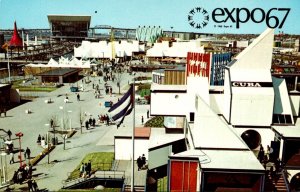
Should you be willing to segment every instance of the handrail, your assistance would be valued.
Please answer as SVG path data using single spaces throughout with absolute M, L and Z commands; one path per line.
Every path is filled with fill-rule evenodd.
M 282 172 L 281 173 L 283 177 L 284 181 L 287 191 L 288 192 L 290 192 L 289 183 L 287 179 L 287 174 L 288 174 L 286 169 L 282 169 Z

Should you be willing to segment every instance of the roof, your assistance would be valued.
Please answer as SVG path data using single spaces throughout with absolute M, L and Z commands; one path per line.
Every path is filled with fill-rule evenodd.
M 141 128 L 135 128 L 135 138 L 141 138 L 139 137 L 144 138 L 148 138 L 150 137 L 151 129 L 150 127 L 145 127 Z
M 151 132 L 152 132 L 150 127 L 136 127 L 135 130 L 135 138 L 144 138 L 149 139 L 151 134 Z M 129 132 L 125 129 L 121 129 L 116 133 L 115 138 L 130 138 L 131 140 L 132 136 L 132 132 Z
M 63 76 L 69 73 L 72 73 L 78 71 L 78 69 L 63 68 L 59 68 L 57 69 L 56 69 L 42 73 L 38 74 L 38 76 Z
M 167 85 L 155 84 L 151 84 L 151 91 L 171 91 L 175 92 L 178 91 L 180 92 L 185 91 L 187 90 L 187 86 L 185 85 Z
M 300 117 L 299 119 L 298 117 L 297 122 L 294 126 L 272 126 L 273 131 L 274 130 L 282 136 L 282 137 L 287 138 L 300 138 Z
M 19 36 L 17 28 L 16 22 L 14 22 L 14 31 L 9 43 L 9 46 L 22 47 L 23 45 L 22 38 Z
M 6 87 L 10 87 L 10 84 L 1 84 L 0 82 L 0 88 Z
M 149 151 L 151 148 L 155 148 L 157 147 L 166 145 L 179 140 L 184 139 L 184 134 L 170 134 L 166 133 L 164 128 L 151 128 L 151 134 L 149 144 Z
M 203 100 L 200 96 L 197 96 L 196 103 L 198 103 L 197 110 L 195 114 L 195 119 L 194 124 L 189 124 L 194 145 L 195 148 L 208 149 L 224 149 L 231 150 L 229 149 L 242 150 L 249 150 L 248 146 L 244 142 L 236 133 L 233 128 L 229 127 Z
M 209 158 L 208 162 L 206 161 L 205 160 L 202 164 L 200 161 L 201 167 L 203 169 L 217 169 L 236 170 L 247 170 L 260 171 L 264 172 L 265 170 L 252 151 L 245 151 L 223 150 L 202 150 L 203 153 Z
M 91 16 L 83 15 L 48 15 L 47 18 L 48 16 L 48 20 L 49 22 L 56 21 L 75 21 L 90 22 L 91 20 Z

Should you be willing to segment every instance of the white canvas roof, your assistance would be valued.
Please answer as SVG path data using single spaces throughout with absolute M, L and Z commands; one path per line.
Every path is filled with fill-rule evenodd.
M 239 69 L 230 68 L 230 77 L 231 81 L 235 81 L 252 82 L 272 82 L 272 77 L 270 71 L 270 69 Z
M 230 65 L 231 68 L 240 69 L 271 69 L 273 45 L 274 33 L 274 29 L 267 29 L 236 57 L 236 61 L 231 67 Z
M 243 151 L 223 150 L 202 150 L 203 153 L 206 154 L 210 161 L 201 163 L 201 168 L 206 169 L 224 169 L 229 170 L 227 169 L 234 170 L 253 170 L 264 171 L 264 168 L 253 153 L 252 151 Z
M 296 138 L 300 138 L 300 118 L 298 118 L 296 123 L 295 126 L 272 126 L 272 130 L 273 129 L 277 132 L 284 137 L 289 138 L 287 137 Z
M 209 163 L 211 161 L 209 157 L 204 153 L 203 154 L 202 150 L 196 150 L 193 149 L 189 150 L 179 153 L 171 155 L 169 156 L 172 157 L 187 157 L 198 158 L 198 159 L 201 164 L 204 163 Z
M 223 149 L 230 149 L 249 150 L 249 149 L 242 139 L 237 135 L 234 130 L 221 120 L 219 116 L 213 112 L 213 110 L 203 101 L 201 97 L 197 96 L 197 100 L 196 103 L 198 103 L 198 108 L 195 114 L 195 118 L 194 127 L 191 123 L 191 133 L 194 139 L 194 147 L 197 148 Z
M 149 144 L 149 149 L 160 146 L 180 140 L 185 138 L 184 135 L 185 134 L 168 134 L 166 133 L 164 128 L 151 128 L 151 132 Z

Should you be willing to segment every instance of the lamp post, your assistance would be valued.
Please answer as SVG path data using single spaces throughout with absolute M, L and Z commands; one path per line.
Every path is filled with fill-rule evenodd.
M 23 135 L 23 133 L 21 132 L 19 132 L 15 134 L 18 138 L 19 140 L 19 155 L 20 163 L 20 167 L 22 167 L 22 153 L 21 142 L 21 138 Z
M 69 115 L 69 119 L 70 130 L 71 132 L 72 126 L 72 121 L 70 113 L 71 115 L 72 111 L 70 110 L 68 111 Z
M 48 156 L 47 154 L 48 158 L 48 164 L 50 164 L 50 150 L 49 152 L 50 146 L 49 147 L 50 143 L 50 138 L 49 137 L 50 133 L 49 135 L 50 129 L 51 126 L 49 124 L 45 124 L 45 126 L 49 126 L 47 133 L 47 142 L 48 146 L 47 144 L 48 150 Z

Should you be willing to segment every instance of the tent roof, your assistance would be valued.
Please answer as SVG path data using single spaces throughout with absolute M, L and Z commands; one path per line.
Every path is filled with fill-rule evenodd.
M 21 47 L 23 46 L 22 39 L 19 35 L 18 32 L 16 22 L 15 20 L 14 25 L 14 30 L 13 34 L 9 43 L 9 46 Z

